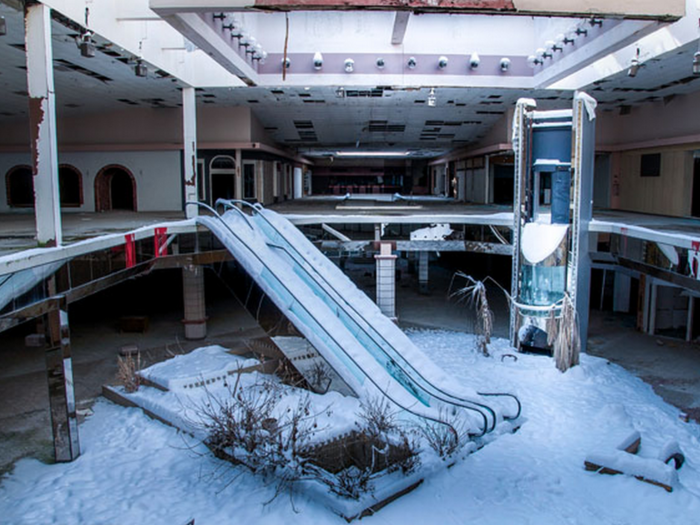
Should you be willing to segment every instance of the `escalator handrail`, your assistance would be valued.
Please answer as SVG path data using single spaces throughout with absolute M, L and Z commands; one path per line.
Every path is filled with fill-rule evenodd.
M 385 397 L 401 409 L 419 418 L 443 425 L 449 428 L 457 440 L 459 440 L 459 434 L 452 424 L 431 416 L 417 413 L 410 408 L 404 406 L 383 389 L 360 365 L 352 356 L 347 353 L 343 347 L 330 332 L 328 332 L 313 314 L 307 308 L 304 304 L 300 302 L 287 286 L 276 275 L 265 261 L 252 249 L 244 242 L 212 207 L 204 203 L 192 201 L 188 201 L 186 205 L 195 205 L 206 209 L 211 212 L 236 239 L 243 246 L 255 257 L 262 266 L 275 276 L 280 284 L 285 290 L 327 335 L 345 355 Z
M 382 333 L 372 326 L 365 318 L 343 295 L 339 293 L 335 286 L 312 265 L 308 263 L 305 257 L 295 248 L 297 255 L 307 263 L 318 277 L 326 284 L 345 305 L 353 311 L 357 317 L 364 320 L 370 329 L 383 340 L 386 345 L 398 356 L 426 383 L 433 389 L 441 394 L 450 398 L 482 408 L 491 414 L 493 422 L 489 430 L 486 422 L 484 434 L 495 429 L 496 423 L 496 414 L 490 406 L 468 399 L 461 398 L 458 396 L 447 392 L 436 386 L 428 379 L 408 361 L 402 358 L 401 355 L 391 343 L 384 337 Z M 253 204 L 243 201 L 218 199 L 216 204 L 231 208 L 235 208 L 240 211 L 237 207 L 230 205 L 233 203 L 239 203 L 247 206 L 258 212 L 261 212 L 264 208 L 259 204 Z M 489 393 L 488 396 L 498 396 L 502 395 L 511 397 L 516 401 L 517 409 L 515 416 L 504 416 L 504 419 L 516 419 L 521 414 L 521 406 L 517 397 L 511 394 Z M 360 324 L 357 320 L 353 319 L 354 323 L 360 329 L 386 354 L 386 351 L 368 331 L 365 327 Z M 269 226 L 274 230 L 283 238 L 287 240 L 280 230 L 273 224 L 261 213 L 258 213 Z M 440 397 L 434 394 L 430 394 L 444 402 L 459 406 L 466 409 L 478 410 Z M 287 252 L 290 256 L 294 257 L 289 251 L 280 246 L 277 246 Z M 309 270 L 300 264 L 306 273 L 309 274 Z M 399 368 L 402 372 L 407 373 L 400 365 Z M 288 244 L 293 247 L 292 244 L 287 241 Z M 482 412 L 482 417 L 486 418 Z

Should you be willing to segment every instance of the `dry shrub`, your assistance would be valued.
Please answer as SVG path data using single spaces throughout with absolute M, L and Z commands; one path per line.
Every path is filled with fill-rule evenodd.
M 117 380 L 123 385 L 126 392 L 131 393 L 135 392 L 139 389 L 141 381 L 140 373 L 141 365 L 140 353 L 137 353 L 136 359 L 130 354 L 123 357 L 119 356 L 118 359 Z
M 580 345 L 580 338 L 578 322 L 575 307 L 568 293 L 565 293 L 562 306 L 561 315 L 559 319 L 556 318 L 554 308 L 551 310 L 550 315 L 547 321 L 548 344 L 553 346 L 553 350 L 556 366 L 560 371 L 564 372 L 579 363 Z
M 418 429 L 420 433 L 437 455 L 443 459 L 447 459 L 459 451 L 469 440 L 468 432 L 465 429 L 464 424 L 457 415 L 451 415 L 445 410 L 441 410 L 439 419 L 438 421 L 424 420 L 422 424 L 418 425 Z
M 465 279 L 469 283 L 451 294 L 457 297 L 461 300 L 467 300 L 471 306 L 475 309 L 476 318 L 477 348 L 481 351 L 484 356 L 490 356 L 488 350 L 488 346 L 491 342 L 491 337 L 493 330 L 494 315 L 489 305 L 486 292 L 486 288 L 483 281 L 479 281 L 461 272 L 456 272 L 453 278 L 458 277 Z

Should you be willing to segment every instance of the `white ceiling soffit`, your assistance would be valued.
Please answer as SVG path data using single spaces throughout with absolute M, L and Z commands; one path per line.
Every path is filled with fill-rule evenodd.
M 593 39 L 585 45 L 563 56 L 554 55 L 555 61 L 537 71 L 535 82 L 536 88 L 548 88 L 556 82 L 577 72 L 600 59 L 625 47 L 658 30 L 662 27 L 658 22 L 629 20 L 618 24 L 599 36 Z M 606 21 L 602 24 L 610 23 Z
M 203 50 L 219 64 L 231 73 L 239 77 L 246 85 L 254 85 L 258 83 L 258 74 L 245 59 L 238 54 L 223 40 L 221 32 L 217 33 L 198 13 L 180 13 L 182 14 L 164 15 L 163 19 L 190 41 Z
M 685 0 L 583 0 L 452 0 L 448 2 L 440 2 L 421 0 L 364 0 L 360 2 L 349 2 L 345 0 L 172 0 L 150 0 L 150 8 L 162 15 L 187 12 L 228 11 L 257 9 L 279 11 L 338 10 L 359 10 L 363 9 L 392 11 L 405 10 L 417 12 L 509 14 L 555 16 L 593 16 L 600 17 L 611 16 L 627 18 L 665 20 L 675 20 L 685 15 Z
M 42 2 L 72 21 L 122 48 L 133 55 L 162 70 L 166 71 L 186 84 L 196 87 L 205 86 L 236 87 L 246 85 L 239 78 L 227 71 L 202 51 L 189 46 L 182 35 L 148 8 L 148 0 L 124 0 L 109 2 L 104 1 L 97 4 L 92 0 L 42 0 Z
M 694 0 L 689 0 L 688 5 L 688 16 L 675 23 L 662 26 L 657 30 L 630 43 L 614 52 L 601 55 L 597 60 L 582 68 L 569 71 L 569 76 L 558 76 L 555 81 L 550 81 L 546 87 L 554 89 L 580 89 L 622 72 L 629 68 L 632 58 L 636 57 L 639 50 L 639 61 L 643 64 L 648 61 L 654 60 L 677 51 L 695 41 L 699 39 L 698 18 L 700 14 L 700 9 Z M 692 56 L 688 57 L 688 70 L 691 66 Z

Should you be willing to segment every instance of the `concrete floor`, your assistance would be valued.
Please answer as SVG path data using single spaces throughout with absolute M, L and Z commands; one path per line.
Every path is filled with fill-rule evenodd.
M 172 270 L 169 276 L 152 276 L 129 283 L 78 304 L 71 309 L 71 332 L 77 404 L 81 411 L 88 410 L 95 398 L 100 395 L 102 384 L 114 382 L 118 351 L 124 344 L 137 343 L 142 351 L 147 364 L 206 344 L 239 345 L 246 339 L 262 335 L 252 318 L 231 298 L 220 292 L 208 295 L 208 337 L 203 341 L 184 341 L 181 321 L 180 273 Z M 589 352 L 620 364 L 652 385 L 658 394 L 700 422 L 700 346 L 666 338 L 650 337 L 634 330 L 634 318 L 593 310 L 591 317 Z M 24 347 L 24 337 L 33 328 L 26 325 L 0 335 L 0 431 L 0 474 L 9 470 L 17 459 L 28 455 L 48 462 L 52 461 L 52 447 L 48 416 L 48 400 L 43 351 Z M 406 260 L 400 260 L 401 275 L 397 288 L 398 315 L 402 326 L 442 328 L 472 332 L 475 317 L 468 307 L 448 297 L 448 291 L 455 268 L 480 278 L 491 272 L 503 274 L 501 259 L 492 260 L 487 264 L 476 255 L 446 256 L 431 262 L 430 295 L 419 294 L 415 275 L 408 275 Z M 370 296 L 374 298 L 374 260 L 367 258 L 348 261 L 348 273 Z M 507 337 L 508 319 L 506 303 L 502 292 L 490 287 L 489 299 L 495 312 L 495 334 Z M 148 314 L 151 324 L 145 334 L 119 333 L 117 325 L 121 315 L 143 315 Z M 208 273 L 208 288 L 222 288 L 212 274 Z
M 101 213 L 65 212 L 61 214 L 64 242 L 69 243 L 88 238 L 111 233 L 126 232 L 144 226 L 169 221 L 183 220 L 185 217 L 183 212 L 147 212 L 111 211 Z M 33 210 L 22 213 L 10 213 L 0 214 L 0 255 L 36 247 L 36 237 L 35 220 Z

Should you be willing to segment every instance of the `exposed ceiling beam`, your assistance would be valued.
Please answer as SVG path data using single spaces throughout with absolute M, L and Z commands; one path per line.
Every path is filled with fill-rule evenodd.
M 399 45 L 403 43 L 403 42 L 407 27 L 409 18 L 411 13 L 408 11 L 397 11 L 395 14 L 391 43 L 394 45 Z
M 422 0 L 358 0 L 351 2 L 344 0 L 149 0 L 150 8 L 161 15 L 174 13 L 191 12 L 252 10 L 289 11 L 334 10 L 356 11 L 361 10 L 370 10 L 473 14 L 477 13 L 532 16 L 537 15 L 545 16 L 612 17 L 664 20 L 676 20 L 685 15 L 685 0 L 666 0 L 662 2 L 655 0 L 460 0 L 447 0 L 439 2 Z

